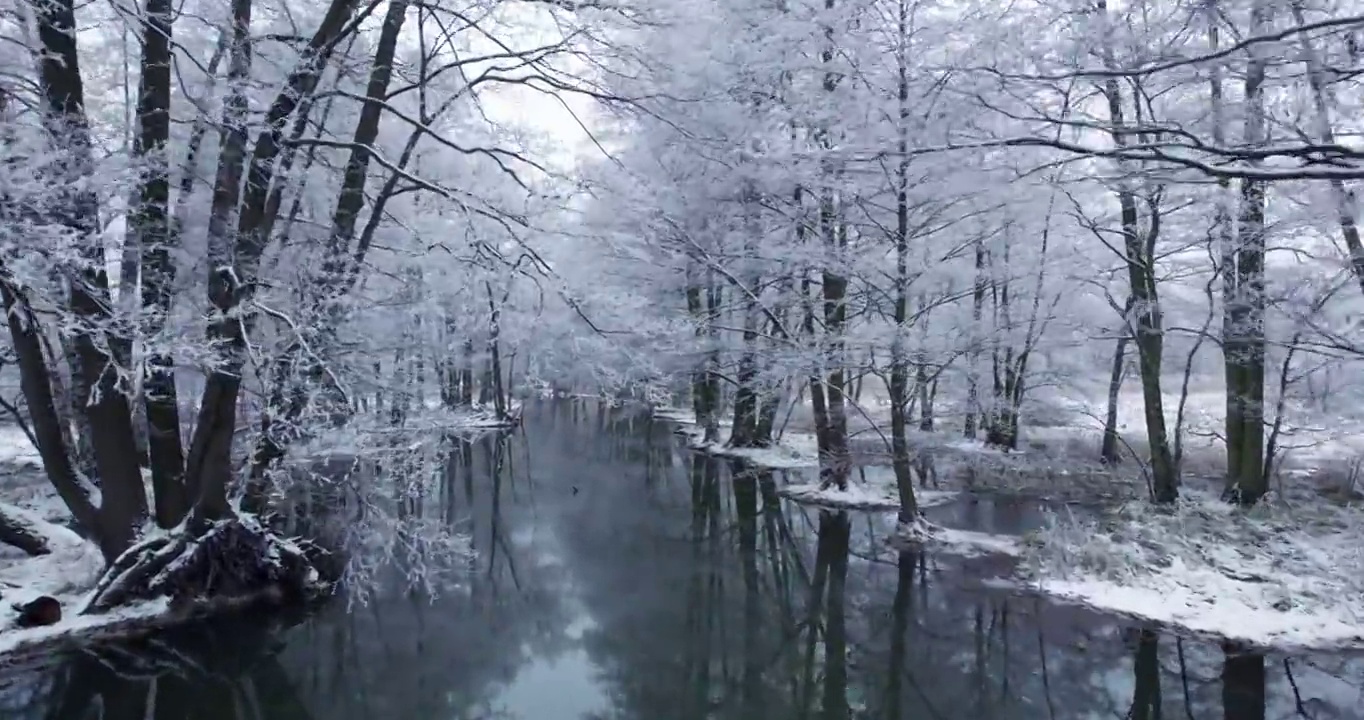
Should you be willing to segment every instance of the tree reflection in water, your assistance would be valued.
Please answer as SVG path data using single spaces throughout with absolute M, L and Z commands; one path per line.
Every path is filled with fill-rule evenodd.
M 987 561 L 887 546 L 894 515 L 819 510 L 782 501 L 776 490 L 790 478 L 687 452 L 667 425 L 632 410 L 588 402 L 527 406 L 524 434 L 449 442 L 445 473 L 403 511 L 436 519 L 470 533 L 477 555 L 463 589 L 431 598 L 409 593 L 396 581 L 359 608 L 338 602 L 289 629 L 225 622 L 162 636 L 157 647 L 132 642 L 0 672 L 0 717 L 28 720 L 224 718 L 232 720 L 491 719 L 520 708 L 525 720 L 583 717 L 601 720 L 1055 720 L 1059 718 L 1168 718 L 1363 717 L 1357 659 L 1329 655 L 1293 662 L 1169 635 L 1090 611 L 980 588 L 978 578 L 995 570 Z M 548 698 L 547 704 L 518 704 L 517 693 Z M 947 518 L 983 512 L 982 507 L 948 509 Z
M 1222 674 L 1222 697 L 1225 720 L 1263 720 L 1266 716 L 1266 668 L 1265 655 L 1234 643 L 1223 643 L 1225 658 Z
M 46 710 L 38 716 L 46 720 L 237 720 L 311 719 L 311 715 L 277 655 L 283 644 L 277 641 L 283 624 L 238 618 L 211 626 L 178 628 L 156 638 L 118 645 L 99 644 L 70 653 L 54 673 Z
M 1134 666 L 1134 686 L 1132 706 L 1127 716 L 1133 720 L 1159 720 L 1162 716 L 1161 686 L 1158 636 L 1155 632 L 1145 627 L 1135 631 L 1136 646 Z

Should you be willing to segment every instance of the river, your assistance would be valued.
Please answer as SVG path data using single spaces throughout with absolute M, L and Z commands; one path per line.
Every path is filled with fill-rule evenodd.
M 150 638 L 35 656 L 0 671 L 0 717 L 19 719 L 426 720 L 699 720 L 1083 718 L 1364 718 L 1364 664 L 1348 655 L 1269 656 L 1138 628 L 1120 618 L 999 590 L 979 581 L 1000 571 L 998 560 L 894 550 L 884 543 L 894 518 L 884 514 L 830 511 L 796 505 L 776 497 L 782 474 L 735 473 L 727 462 L 692 455 L 665 424 L 638 410 L 559 401 L 529 406 L 521 432 L 478 440 L 450 458 L 439 490 L 419 508 L 470 533 L 477 554 L 462 585 L 433 599 L 410 592 L 396 576 L 364 605 L 339 599 L 303 618 L 238 617 L 177 629 Z M 1019 532 L 1038 516 L 1024 501 L 963 501 L 931 510 L 938 522 L 990 531 Z

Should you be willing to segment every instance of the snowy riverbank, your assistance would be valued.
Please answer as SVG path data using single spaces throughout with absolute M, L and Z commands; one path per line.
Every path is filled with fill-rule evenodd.
M 18 517 L 44 539 L 50 552 L 46 554 L 30 557 L 9 546 L 0 546 L 0 656 L 22 647 L 111 626 L 150 621 L 167 613 L 167 603 L 163 600 L 141 603 L 100 615 L 79 615 L 104 568 L 103 560 L 97 548 L 70 530 L 43 517 L 43 506 L 28 508 L 7 504 L 3 509 L 9 515 Z M 54 598 L 61 604 L 62 619 L 53 625 L 26 628 L 17 626 L 19 613 L 16 607 L 43 596 Z
M 1336 505 L 1325 500 L 1286 502 L 1272 495 L 1250 511 L 1238 509 L 1205 492 L 1187 490 L 1175 509 L 1157 509 L 1146 503 L 1130 503 L 1096 521 L 1058 515 L 1027 540 L 1020 572 L 1026 586 L 1049 596 L 1201 634 L 1272 648 L 1364 648 L 1364 527 L 1356 507 Z
M 122 635 L 176 623 L 210 613 L 229 610 L 259 598 L 230 600 L 172 610 L 164 599 L 143 602 L 96 615 L 80 615 L 106 565 L 97 547 L 68 528 L 69 512 L 40 471 L 37 454 L 22 431 L 10 426 L 0 426 L 0 510 L 41 539 L 49 552 L 31 557 L 15 547 L 0 544 L 0 656 L 26 646 L 72 637 L 82 640 L 103 634 Z M 513 403 L 505 415 L 484 407 L 449 410 L 438 407 L 411 414 L 402 432 L 436 438 L 452 435 L 471 437 L 507 429 L 519 423 L 520 403 Z M 370 423 L 356 422 L 342 432 L 330 433 L 299 444 L 289 459 L 298 464 L 348 453 L 347 457 L 367 450 L 392 452 L 392 427 L 378 421 Z M 18 607 L 40 597 L 49 597 L 60 603 L 61 617 L 55 624 L 20 628 Z M 413 451 L 412 443 L 403 443 L 398 450 Z
M 799 502 L 837 508 L 873 511 L 894 511 L 899 509 L 900 503 L 897 489 L 893 483 L 867 482 L 855 477 L 850 479 L 846 488 L 829 487 L 824 489 L 819 482 L 786 485 L 779 490 L 779 494 Z M 955 492 L 924 490 L 920 489 L 914 494 L 921 509 L 950 503 L 958 499 L 959 494 Z
M 652 412 L 655 418 L 675 423 L 678 427 L 677 432 L 687 437 L 690 448 L 713 455 L 745 460 L 754 465 L 769 469 L 787 469 L 818 467 L 818 445 L 816 437 L 810 433 L 787 432 L 782 434 L 772 446 L 767 448 L 736 448 L 728 447 L 733 424 L 728 420 L 721 420 L 718 425 L 720 441 L 708 443 L 704 441 L 704 430 L 699 426 L 695 413 L 689 410 L 667 407 L 655 407 Z

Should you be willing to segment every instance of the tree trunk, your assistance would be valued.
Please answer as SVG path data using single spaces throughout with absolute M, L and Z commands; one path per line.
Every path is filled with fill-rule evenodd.
M 900 502 L 898 522 L 906 526 L 920 517 L 913 486 L 912 460 L 906 434 L 908 422 L 908 378 L 907 361 L 902 357 L 896 357 L 900 348 L 893 348 L 889 384 L 891 418 L 892 462 Z
M 338 196 L 323 269 L 323 280 L 330 295 L 339 292 L 338 284 L 348 275 L 347 262 L 358 219 L 365 202 L 365 186 L 374 143 L 377 139 L 383 110 L 382 99 L 386 97 L 392 76 L 397 42 L 409 4 L 408 0 L 390 0 L 383 23 L 366 89 L 366 96 L 351 144 L 351 152 L 345 169 L 340 192 Z
M 713 270 L 707 272 L 706 313 L 705 331 L 707 340 L 705 358 L 702 375 L 708 412 L 704 418 L 697 417 L 703 430 L 703 441 L 709 443 L 716 443 L 720 440 L 719 421 L 723 404 L 720 381 L 721 350 L 718 333 L 723 301 L 723 288 L 714 276 Z
M 389 418 L 390 424 L 398 428 L 405 424 L 409 414 L 411 402 L 411 394 L 409 386 L 408 361 L 405 345 L 407 338 L 403 337 L 404 345 L 395 349 L 393 362 L 394 372 L 392 376 L 393 384 L 393 397 L 390 407 Z
M 751 311 L 745 311 L 744 347 L 740 354 L 734 403 L 733 425 L 729 442 L 729 447 L 740 448 L 750 448 L 759 446 L 757 434 L 758 426 L 758 394 L 755 385 L 758 376 L 756 352 L 757 334 L 755 326 L 756 319 L 752 317 Z
M 847 226 L 834 185 L 838 175 L 832 158 L 833 140 L 831 128 L 825 126 L 818 129 L 819 144 L 826 155 L 821 160 L 820 171 L 823 184 L 819 204 L 819 227 L 824 246 L 824 259 L 821 277 L 825 339 L 824 369 L 827 374 L 823 383 L 827 420 L 824 442 L 820 449 L 822 486 L 836 485 L 845 489 L 850 468 L 845 401 L 846 379 L 846 358 L 847 280 L 842 265 L 846 260 Z M 832 63 L 835 53 L 834 32 L 831 16 L 823 27 L 824 43 L 820 56 L 821 64 L 827 68 Z M 837 86 L 840 75 L 826 68 L 822 82 L 822 90 L 831 98 Z M 835 6 L 835 0 L 824 0 L 825 13 L 831 14 Z
M 91 497 L 91 489 L 83 483 L 72 463 L 49 378 L 49 367 L 44 358 L 40 336 L 41 328 L 25 297 L 8 280 L 0 280 L 0 293 L 20 373 L 21 387 L 45 473 L 77 522 L 83 527 L 96 532 L 96 540 L 107 560 L 124 550 L 115 539 L 103 537 L 97 521 L 98 510 Z
M 127 391 L 117 379 L 123 374 L 107 367 L 127 360 L 129 337 L 113 315 L 102 240 L 97 228 L 98 199 L 91 190 L 79 189 L 59 205 L 58 221 L 71 229 L 80 238 L 83 267 L 69 273 L 69 304 L 76 323 L 72 346 L 80 369 L 72 387 L 91 393 L 83 409 L 89 424 L 90 438 L 102 491 L 98 533 L 105 553 L 120 552 L 131 544 L 147 513 L 147 498 L 142 482 Z M 88 176 L 94 169 L 76 42 L 73 0 L 52 0 L 35 4 L 39 39 L 44 51 L 39 72 L 47 106 L 43 119 L 51 136 L 69 153 L 68 180 L 72 188 L 89 188 Z
M 170 133 L 172 0 L 146 0 L 137 114 L 139 131 L 134 154 L 146 163 L 132 223 L 141 251 L 140 259 L 142 304 L 146 318 L 143 330 L 145 338 L 153 338 L 162 330 L 170 312 L 175 275 L 172 251 L 179 244 L 172 228 L 169 211 L 169 173 L 167 153 Z M 183 518 L 188 506 L 183 483 L 184 461 L 173 358 L 166 352 L 151 352 L 147 355 L 143 394 L 148 433 L 148 454 L 154 492 L 156 522 L 162 529 L 173 527 Z
M 977 237 L 974 242 L 974 272 L 972 299 L 972 338 L 968 356 L 969 367 L 968 388 L 963 434 L 967 438 L 976 438 L 979 413 L 979 366 L 981 350 L 981 324 L 988 279 L 985 274 L 986 254 L 983 237 Z
M 1116 465 L 1122 461 L 1118 446 L 1119 432 L 1117 427 L 1120 393 L 1124 375 L 1123 371 L 1126 347 L 1131 338 L 1130 327 L 1130 317 L 1133 307 L 1133 297 L 1130 293 L 1123 307 L 1122 323 L 1119 330 L 1120 334 L 1116 342 L 1110 370 L 1110 379 L 1108 391 L 1106 416 L 1100 455 L 1100 462 L 1106 465 Z
M 62 414 L 69 421 L 72 431 L 74 461 L 79 472 L 97 486 L 101 483 L 93 446 L 94 431 L 91 426 L 87 409 L 91 393 L 81 363 L 80 356 L 76 349 L 73 335 L 66 332 L 58 332 L 58 342 L 69 376 L 69 382 L 62 388 L 57 370 L 53 374 L 53 387 L 64 391 Z M 58 270 L 57 275 L 63 274 Z
M 230 222 L 238 203 L 246 159 L 247 100 L 245 95 L 252 59 L 250 29 L 253 0 L 233 0 L 232 10 L 233 28 L 229 51 L 228 94 L 224 101 L 218 165 L 210 210 L 207 251 L 209 266 L 208 299 L 216 313 L 207 330 L 209 341 L 217 350 L 214 366 L 206 381 L 185 467 L 186 489 L 191 504 L 197 506 L 208 497 L 214 504 L 207 519 L 213 519 L 227 513 L 226 491 L 231 473 L 231 441 L 235 426 L 235 405 L 240 381 L 238 375 L 244 361 L 245 331 L 239 319 L 228 317 L 228 313 L 237 306 L 240 274 L 234 256 L 234 244 Z
M 1154 277 L 1153 257 L 1142 252 L 1140 240 L 1135 237 L 1136 213 L 1131 195 L 1125 195 L 1123 230 L 1127 246 L 1129 279 L 1137 315 L 1135 331 L 1143 393 L 1145 423 L 1150 446 L 1154 500 L 1163 503 L 1173 503 L 1178 497 L 1179 478 L 1169 446 L 1165 423 L 1161 382 L 1161 371 L 1163 348 L 1163 334 Z
M 920 516 L 913 485 L 912 460 L 906 435 L 909 397 L 908 359 L 905 346 L 905 338 L 908 332 L 909 256 L 908 157 L 909 88 L 908 84 L 909 0 L 899 0 L 897 8 L 897 45 L 896 60 L 898 79 L 898 147 L 900 159 L 895 169 L 896 195 L 894 327 L 889 385 L 891 419 L 892 463 L 900 503 L 898 521 L 902 526 L 914 523 Z
M 783 393 L 779 387 L 767 389 L 761 396 L 759 404 L 757 424 L 755 433 L 756 443 L 759 447 L 770 447 L 775 441 L 774 434 L 776 417 L 782 403 Z
M 752 448 L 766 445 L 758 435 L 760 398 L 758 357 L 760 308 L 758 295 L 761 291 L 761 273 L 755 270 L 747 273 L 743 281 L 748 286 L 739 290 L 744 297 L 742 309 L 743 317 L 742 348 L 739 359 L 735 392 L 733 423 L 729 446 L 739 448 Z M 762 233 L 757 216 L 760 198 L 750 181 L 746 181 L 740 194 L 740 202 L 744 216 L 746 228 L 743 252 L 751 257 L 756 251 L 757 237 Z
M 444 337 L 440 376 L 443 404 L 446 409 L 456 407 L 459 403 L 459 366 L 453 341 L 457 331 L 453 318 L 447 310 L 444 316 Z
M 997 277 L 992 256 L 990 285 L 993 302 L 994 325 L 997 339 L 991 351 L 991 396 L 988 411 L 984 413 L 986 444 L 1007 450 L 1015 449 L 1017 439 L 1010 421 L 1012 406 L 1012 375 L 1015 360 L 1013 338 L 1008 335 L 1013 332 L 1011 278 L 1008 274 L 1002 278 Z M 1002 265 L 1009 274 L 1011 244 L 1007 236 L 1003 244 Z
M 915 385 L 917 389 L 920 412 L 919 431 L 930 432 L 934 430 L 934 412 L 930 388 L 931 382 L 927 370 L 927 364 L 921 359 L 915 363 Z
M 376 48 L 364 102 L 350 146 L 351 150 L 339 191 L 320 272 L 314 275 L 305 299 L 311 357 L 305 373 L 297 379 L 313 386 L 309 395 L 322 405 L 334 425 L 343 423 L 351 411 L 347 396 L 324 364 L 331 355 L 335 328 L 342 322 L 346 311 L 340 304 L 353 273 L 350 267 L 350 247 L 365 200 L 365 188 L 373 144 L 377 139 L 383 108 L 380 99 L 385 97 L 392 75 L 396 44 L 409 4 L 406 0 L 390 1 Z M 255 451 L 248 495 L 257 496 L 263 491 L 264 475 L 275 461 L 282 458 L 296 433 L 263 435 Z M 307 70 L 308 93 L 316 86 L 326 60 L 339 39 L 339 34 L 356 1 L 336 0 L 319 30 L 319 36 L 326 30 L 336 35 L 326 40 L 320 62 Z M 250 235 L 259 245 L 250 255 L 258 259 L 270 235 L 279 207 L 279 187 L 263 198 L 248 197 L 247 203 L 263 203 Z M 273 143 L 272 154 L 279 154 L 281 119 L 274 132 L 261 136 Z M 285 421 L 292 426 L 308 404 L 293 406 Z M 295 130 L 301 134 L 310 98 L 298 98 L 306 109 L 300 112 Z M 280 164 L 280 172 L 286 172 L 294 150 L 293 146 Z M 256 172 L 256 157 L 252 157 L 252 173 Z M 328 25 L 332 19 L 340 20 L 337 26 Z
M 1154 249 L 1144 242 L 1139 232 L 1139 219 L 1135 195 L 1128 187 L 1131 177 L 1120 177 L 1117 192 L 1120 208 L 1125 257 L 1136 320 L 1134 331 L 1138 353 L 1143 393 L 1145 423 L 1151 452 L 1152 490 L 1153 499 L 1159 503 L 1173 503 L 1178 499 L 1179 477 L 1170 449 L 1164 416 L 1161 380 L 1163 345 L 1163 331 L 1157 291 Z M 1103 84 L 1110 117 L 1112 138 L 1119 147 L 1126 146 L 1129 132 L 1124 126 L 1121 92 L 1116 78 L 1110 77 Z M 1106 43 L 1103 59 L 1110 70 L 1116 70 L 1112 46 Z M 1100 9 L 1106 21 L 1111 23 L 1106 3 L 1100 0 Z
M 472 406 L 473 402 L 474 380 L 473 366 L 474 350 L 472 337 L 465 337 L 463 349 L 462 365 L 460 371 L 460 387 L 459 398 L 460 404 L 466 407 Z
M 498 417 L 506 417 L 506 405 L 502 380 L 502 373 L 500 349 L 500 305 L 495 301 L 490 283 L 485 281 L 485 287 L 488 293 L 489 317 L 489 338 L 488 342 L 489 356 L 489 376 L 495 411 Z
M 828 354 L 828 373 L 825 385 L 828 423 L 828 435 L 824 454 L 828 462 L 833 481 L 841 488 L 846 486 L 846 477 L 850 469 L 845 398 L 845 343 L 843 336 L 847 313 L 846 298 L 847 279 L 839 274 L 825 270 L 823 279 L 825 323 L 829 337 L 827 342 Z
M 1267 491 L 1267 477 L 1264 471 L 1264 404 L 1265 358 L 1264 316 L 1265 188 L 1264 182 L 1242 179 L 1234 267 L 1235 288 L 1225 308 L 1231 334 L 1224 338 L 1223 347 L 1229 369 L 1235 372 L 1227 378 L 1228 407 L 1235 406 L 1235 413 L 1229 412 L 1226 426 L 1228 467 L 1225 489 L 1227 498 L 1245 505 L 1254 505 Z M 1259 147 L 1267 141 L 1267 125 L 1263 87 L 1267 62 L 1257 48 L 1249 48 L 1250 57 L 1244 81 L 1245 112 L 1244 141 L 1246 147 Z M 1270 9 L 1263 0 L 1256 0 L 1251 11 L 1251 33 L 1261 33 L 1268 27 Z
M 687 284 L 685 295 L 689 314 L 695 326 L 692 334 L 699 342 L 706 337 L 705 327 L 708 317 L 700 275 L 694 263 L 689 263 L 687 267 Z M 691 392 L 693 409 L 699 427 L 703 428 L 707 427 L 710 414 L 713 410 L 713 400 L 708 396 L 707 387 L 706 354 L 702 351 L 691 374 Z M 711 438 L 706 438 L 704 442 L 713 442 Z

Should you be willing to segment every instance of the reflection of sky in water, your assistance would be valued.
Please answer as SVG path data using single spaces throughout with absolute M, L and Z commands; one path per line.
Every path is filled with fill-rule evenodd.
M 609 700 L 598 684 L 599 671 L 581 645 L 584 633 L 597 627 L 578 597 L 571 576 L 566 584 L 564 602 L 574 616 L 564 630 L 564 634 L 573 644 L 563 652 L 551 657 L 535 655 L 503 689 L 492 705 L 507 717 L 528 720 L 555 718 L 574 719 L 609 709 Z M 562 558 L 557 552 L 558 541 L 549 527 L 542 527 L 532 534 L 538 552 L 534 562 L 541 567 L 566 567 Z M 532 533 L 516 533 L 512 535 L 517 544 L 530 541 Z M 523 650 L 529 655 L 535 651 L 528 647 Z
M 574 649 L 553 660 L 536 659 L 523 668 L 496 703 L 509 717 L 530 720 L 559 717 L 566 720 L 580 718 L 589 713 L 604 710 L 608 705 L 607 699 L 598 686 L 595 677 L 598 672 L 583 649 Z

